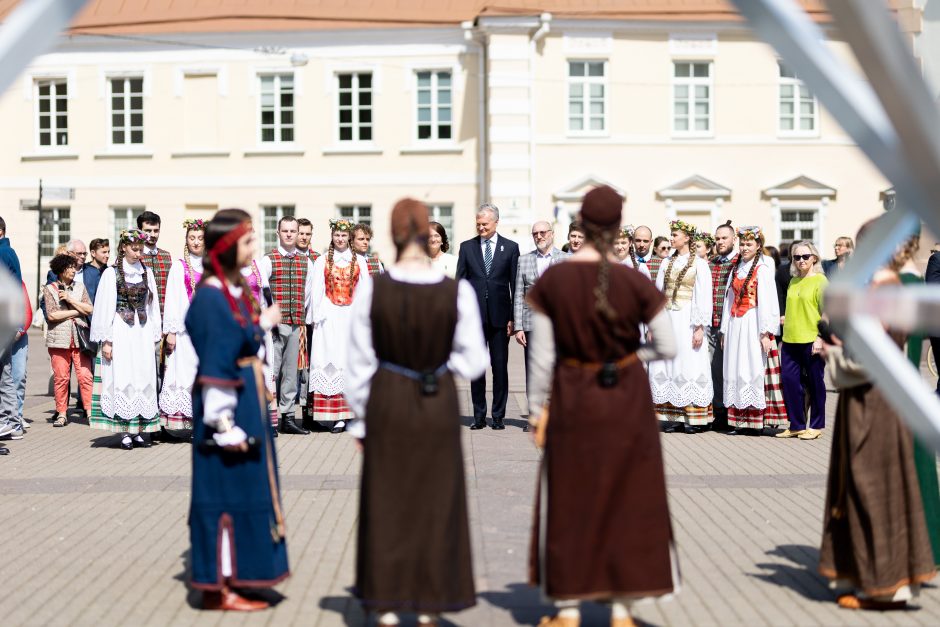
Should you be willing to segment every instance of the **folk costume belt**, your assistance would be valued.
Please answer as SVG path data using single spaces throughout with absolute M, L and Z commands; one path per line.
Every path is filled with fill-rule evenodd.
M 436 369 L 431 371 L 418 371 L 387 361 L 380 361 L 379 367 L 392 372 L 419 382 L 421 386 L 422 395 L 427 396 L 432 396 L 437 394 L 439 387 L 439 378 L 448 371 L 447 363 L 443 364 Z
M 632 363 L 638 359 L 636 353 L 631 353 L 615 361 L 593 362 L 584 362 L 571 358 L 564 359 L 560 362 L 564 365 L 581 369 L 596 373 L 599 385 L 604 388 L 610 388 L 615 386 L 619 380 L 619 371 Z

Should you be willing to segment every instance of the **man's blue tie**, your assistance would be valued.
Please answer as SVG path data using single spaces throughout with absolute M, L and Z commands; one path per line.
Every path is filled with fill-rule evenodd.
M 486 274 L 489 275 L 491 269 L 492 259 L 492 245 L 491 240 L 487 239 L 485 242 L 484 263 Z

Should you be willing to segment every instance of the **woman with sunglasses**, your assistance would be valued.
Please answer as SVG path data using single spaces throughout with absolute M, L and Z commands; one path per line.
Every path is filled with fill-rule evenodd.
M 818 324 L 822 317 L 823 295 L 828 281 L 821 268 L 819 252 L 811 241 L 798 241 L 791 246 L 791 279 L 787 292 L 785 321 L 781 349 L 781 381 L 790 427 L 775 437 L 809 440 L 819 438 L 825 425 L 826 389 L 824 379 L 825 362 L 821 354 L 822 342 L 818 330 Z M 803 372 L 807 373 L 807 379 L 811 413 L 809 429 L 806 424 Z

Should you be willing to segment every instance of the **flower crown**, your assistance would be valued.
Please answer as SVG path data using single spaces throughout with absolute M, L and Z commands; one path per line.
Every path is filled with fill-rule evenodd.
M 715 243 L 715 239 L 709 232 L 705 231 L 697 231 L 692 239 L 695 241 L 701 241 L 705 243 L 708 247 L 712 247 Z
M 186 231 L 193 230 L 206 230 L 208 224 L 208 220 L 198 219 L 194 219 L 190 218 L 184 220 L 182 224 Z
M 343 232 L 352 232 L 354 225 L 350 220 L 346 219 L 329 219 L 329 225 L 332 232 L 340 231 Z
M 758 226 L 746 226 L 737 228 L 737 235 L 740 240 L 747 240 L 752 239 L 759 240 L 763 238 L 763 234 L 761 228 Z
M 627 238 L 631 240 L 634 238 L 635 228 L 633 225 L 625 225 L 620 228 L 618 237 L 623 238 Z
M 691 237 L 693 237 L 697 231 L 696 227 L 682 220 L 676 220 L 670 221 L 669 225 L 670 227 L 670 231 L 681 231 L 685 233 Z
M 121 245 L 141 243 L 144 244 L 149 244 L 151 240 L 150 236 L 138 229 L 131 229 L 129 230 L 122 230 L 119 236 L 119 241 Z

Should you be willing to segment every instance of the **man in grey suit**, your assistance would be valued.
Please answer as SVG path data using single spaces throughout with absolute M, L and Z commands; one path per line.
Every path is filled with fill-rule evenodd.
M 529 344 L 533 339 L 532 331 L 531 312 L 526 301 L 527 294 L 548 267 L 565 259 L 567 254 L 554 247 L 554 231 L 547 221 L 539 221 L 532 225 L 532 238 L 537 249 L 520 256 L 515 286 L 513 304 L 515 337 L 517 342 L 524 347 L 526 374 L 526 389 L 528 393 L 529 365 Z M 527 422 L 522 429 L 528 431 Z

